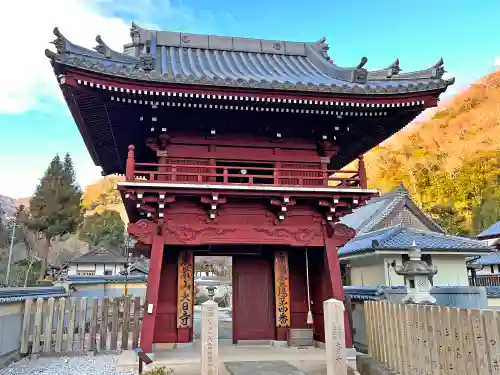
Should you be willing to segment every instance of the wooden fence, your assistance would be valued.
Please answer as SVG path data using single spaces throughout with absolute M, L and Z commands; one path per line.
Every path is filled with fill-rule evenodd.
M 369 353 L 373 358 L 404 375 L 432 375 L 436 374 L 443 375 L 469 374 L 480 375 L 500 374 L 500 336 L 499 332 L 500 312 L 485 310 L 461 309 L 445 307 L 395 304 L 384 301 L 370 301 L 365 304 L 365 315 L 368 338 Z
M 122 349 L 134 349 L 138 346 L 143 309 L 139 297 L 134 298 L 120 297 L 110 300 L 106 296 L 100 301 L 96 296 L 89 301 L 84 297 L 80 299 L 63 297 L 56 299 L 52 298 L 48 299 L 29 300 L 25 302 L 24 316 L 21 337 L 21 354 L 42 354 L 113 350 Z

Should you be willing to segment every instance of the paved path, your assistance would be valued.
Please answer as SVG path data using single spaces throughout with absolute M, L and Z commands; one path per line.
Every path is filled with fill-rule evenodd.
M 224 364 L 226 368 L 231 375 L 301 375 L 307 375 L 286 361 L 249 361 L 247 362 L 225 362 Z
M 231 311 L 226 308 L 219 308 L 218 314 L 219 326 L 219 339 L 232 339 L 232 315 Z M 193 326 L 194 330 L 193 334 L 195 339 L 199 339 L 201 332 L 201 309 L 196 305 L 193 314 Z

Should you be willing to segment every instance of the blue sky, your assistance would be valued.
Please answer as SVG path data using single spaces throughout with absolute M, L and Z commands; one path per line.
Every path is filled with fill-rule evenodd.
M 500 63 L 500 33 L 497 21 L 500 10 L 500 0 L 421 0 L 417 1 L 359 0 L 355 1 L 321 0 L 254 0 L 250 1 L 204 0 L 18 0 L 0 5 L 3 16 L 3 29 L 15 34 L 9 49 L 4 46 L 0 52 L 0 158 L 0 194 L 21 198 L 31 194 L 51 158 L 57 153 L 69 152 L 74 156 L 78 181 L 84 186 L 98 179 L 100 170 L 92 164 L 75 125 L 62 99 L 48 61 L 43 54 L 44 48 L 54 48 L 49 43 L 53 39 L 52 30 L 55 25 L 73 42 L 90 47 L 95 45 L 95 35 L 100 33 L 106 42 L 116 49 L 128 41 L 130 22 L 134 21 L 144 27 L 157 27 L 165 30 L 297 41 L 316 41 L 325 35 L 330 46 L 329 54 L 338 65 L 349 66 L 357 64 L 362 56 L 368 56 L 367 69 L 384 68 L 399 57 L 402 70 L 408 71 L 426 68 L 443 56 L 448 75 L 456 77 L 456 83 L 449 96 L 493 69 L 496 61 Z

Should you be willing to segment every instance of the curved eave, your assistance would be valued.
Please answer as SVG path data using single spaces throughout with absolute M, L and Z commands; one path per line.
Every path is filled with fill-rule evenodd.
M 245 91 L 249 90 L 270 91 L 275 91 L 326 96 L 339 95 L 351 96 L 355 95 L 370 96 L 389 96 L 407 94 L 417 94 L 432 91 L 444 92 L 448 87 L 454 83 L 454 79 L 445 80 L 440 78 L 431 79 L 413 80 L 411 84 L 400 79 L 395 79 L 393 85 L 387 84 L 391 81 L 377 82 L 369 81 L 365 84 L 348 83 L 340 85 L 334 84 L 329 85 L 323 84 L 282 83 L 277 81 L 233 79 L 228 78 L 224 79 L 217 78 L 211 79 L 206 76 L 201 78 L 191 75 L 170 75 L 153 70 L 149 71 L 119 62 L 112 64 L 108 61 L 98 60 L 87 60 L 86 58 L 54 53 L 47 50 L 46 54 L 57 64 L 71 68 L 79 69 L 107 77 L 112 80 L 120 79 L 131 80 L 149 85 L 154 84 L 169 84 L 195 86 L 217 89 L 223 88 Z M 116 65 L 121 63 L 121 67 Z

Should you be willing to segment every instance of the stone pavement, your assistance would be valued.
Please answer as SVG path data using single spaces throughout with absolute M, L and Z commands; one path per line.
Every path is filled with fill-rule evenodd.
M 306 375 L 305 373 L 285 361 L 249 361 L 245 362 L 225 362 L 224 365 L 231 375 L 253 375 L 257 374 L 262 375 Z
M 218 333 L 220 339 L 232 339 L 232 314 L 230 308 L 219 308 L 218 311 L 219 329 Z M 194 306 L 193 317 L 193 334 L 195 339 L 199 339 L 201 332 L 201 306 Z

